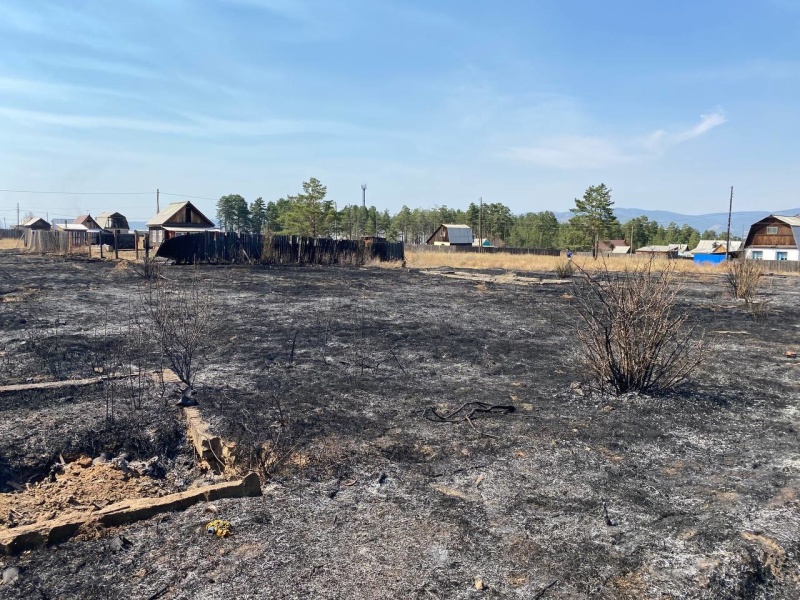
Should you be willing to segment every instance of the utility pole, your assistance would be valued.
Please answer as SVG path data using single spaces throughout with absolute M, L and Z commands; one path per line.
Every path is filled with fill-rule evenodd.
M 630 243 L 630 252 L 631 256 L 635 251 L 634 240 L 634 224 L 633 220 L 631 220 L 631 224 Z
M 482 218 L 482 196 L 479 199 L 479 253 L 483 253 L 483 241 Z
M 160 189 L 157 189 L 157 214 L 160 213 Z
M 362 205 L 365 211 L 366 209 L 366 191 L 367 187 L 366 183 L 361 185 L 362 193 Z M 360 238 L 360 213 L 357 222 L 357 238 Z
M 731 186 L 730 194 L 729 209 L 727 224 L 726 243 L 726 261 L 730 256 L 730 238 L 731 216 L 732 211 L 733 191 L 733 186 Z

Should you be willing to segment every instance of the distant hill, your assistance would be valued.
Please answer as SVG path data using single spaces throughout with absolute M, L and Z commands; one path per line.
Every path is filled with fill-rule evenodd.
M 623 223 L 639 216 L 646 216 L 649 220 L 658 222 L 661 226 L 667 226 L 671 221 L 680 226 L 686 224 L 702 232 L 710 229 L 719 232 L 725 231 L 727 224 L 727 213 L 713 213 L 698 215 L 690 215 L 658 210 L 650 210 L 635 208 L 615 208 L 614 212 L 619 221 Z M 741 236 L 743 231 L 745 235 L 751 224 L 771 214 L 795 215 L 800 214 L 800 208 L 769 211 L 749 211 L 733 212 L 731 216 L 731 230 L 732 234 Z M 559 221 L 567 221 L 573 214 L 569 212 L 557 212 L 555 214 Z

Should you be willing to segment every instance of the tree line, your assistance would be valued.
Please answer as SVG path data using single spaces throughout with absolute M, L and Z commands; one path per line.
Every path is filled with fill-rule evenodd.
M 621 224 L 614 214 L 610 190 L 603 184 L 589 187 L 582 197 L 574 200 L 573 216 L 567 222 L 559 222 L 553 211 L 530 212 L 514 215 L 510 208 L 499 202 L 480 205 L 472 201 L 464 210 L 441 206 L 429 209 L 404 206 L 393 216 L 388 210 L 380 211 L 375 207 L 350 204 L 340 207 L 327 196 L 327 187 L 314 177 L 302 184 L 302 192 L 266 202 L 260 197 L 249 203 L 239 194 L 221 196 L 216 207 L 218 224 L 224 231 L 259 232 L 270 235 L 298 235 L 310 237 L 331 237 L 339 239 L 356 239 L 366 236 L 380 236 L 390 240 L 416 244 L 424 243 L 442 223 L 466 224 L 471 227 L 476 238 L 483 237 L 496 246 L 554 248 L 567 247 L 578 250 L 595 250 L 599 241 L 609 239 L 623 239 L 634 247 L 679 243 L 695 247 L 700 239 L 719 239 L 714 230 L 701 232 L 690 226 L 671 223 L 665 227 L 643 215 Z

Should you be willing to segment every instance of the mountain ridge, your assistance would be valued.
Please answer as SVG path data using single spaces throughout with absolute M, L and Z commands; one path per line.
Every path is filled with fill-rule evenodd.
M 679 226 L 688 225 L 700 231 L 713 230 L 719 233 L 726 230 L 728 213 L 724 212 L 691 215 L 660 210 L 620 207 L 614 207 L 614 213 L 618 220 L 623 223 L 639 216 L 645 216 L 651 221 L 655 221 L 666 227 L 671 221 Z M 741 236 L 747 233 L 751 224 L 756 222 L 771 214 L 786 215 L 795 215 L 800 214 L 800 207 L 776 211 L 737 211 L 731 213 L 731 234 Z M 560 222 L 566 221 L 574 215 L 570 211 L 554 213 Z

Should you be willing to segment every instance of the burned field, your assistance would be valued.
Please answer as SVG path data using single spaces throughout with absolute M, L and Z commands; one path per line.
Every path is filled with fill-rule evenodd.
M 213 343 L 197 369 L 196 394 L 202 414 L 218 435 L 237 443 L 237 467 L 261 473 L 264 496 L 215 501 L 216 514 L 199 505 L 110 530 L 94 530 L 54 547 L 0 559 L 2 567 L 13 565 L 22 571 L 15 583 L 0 585 L 0 595 L 12 598 L 795 598 L 800 595 L 800 365 L 786 351 L 796 351 L 800 334 L 800 279 L 768 276 L 769 309 L 756 314 L 730 299 L 721 276 L 686 280 L 680 306 L 706 331 L 704 361 L 692 378 L 672 393 L 654 398 L 633 394 L 615 397 L 592 391 L 585 383 L 569 283 L 540 282 L 551 274 L 448 276 L 403 269 L 355 268 L 172 267 L 162 271 L 173 287 L 199 286 L 213 298 Z M 129 269 L 97 261 L 60 261 L 16 254 L 0 254 L 0 386 L 93 377 L 110 353 L 116 365 L 134 360 L 125 354 L 126 329 L 147 285 Z M 159 495 L 216 480 L 213 473 L 201 473 L 185 441 L 182 410 L 171 390 L 149 385 L 139 408 L 123 383 L 113 388 L 114 399 L 103 384 L 12 391 L 0 395 L 0 485 L 10 498 L 27 480 L 46 482 L 53 462 L 127 452 L 131 462 L 159 456 L 165 472 L 148 483 L 146 494 Z M 214 515 L 232 522 L 232 536 L 221 540 L 205 532 L 205 525 Z M 514 409 L 471 411 L 484 405 L 469 404 L 445 423 L 443 417 L 469 402 Z M 119 534 L 131 543 L 115 552 L 111 540 Z M 7 515 L 0 514 L 0 529 L 9 527 Z

